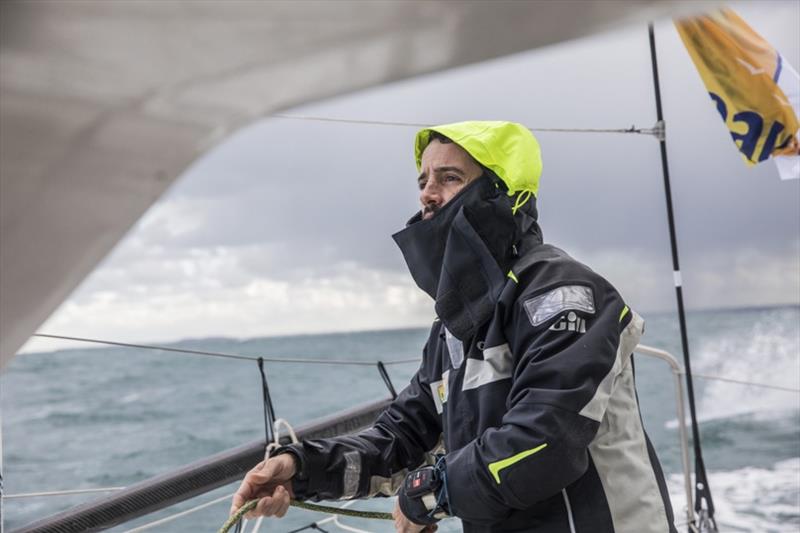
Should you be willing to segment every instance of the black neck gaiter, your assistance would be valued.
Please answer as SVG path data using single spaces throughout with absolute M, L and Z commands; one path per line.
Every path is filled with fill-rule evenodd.
M 419 287 L 434 299 L 437 314 L 450 332 L 461 341 L 473 336 L 478 327 L 490 318 L 506 280 L 506 274 L 514 260 L 513 245 L 521 236 L 512 214 L 510 200 L 489 175 L 484 175 L 466 186 L 430 219 L 422 221 L 420 212 L 410 220 L 407 227 L 393 236 L 403 254 L 412 276 Z

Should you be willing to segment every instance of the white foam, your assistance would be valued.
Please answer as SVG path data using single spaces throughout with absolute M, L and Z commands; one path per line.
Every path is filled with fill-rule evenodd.
M 720 531 L 733 532 L 754 532 L 797 533 L 800 529 L 800 457 L 777 462 L 772 469 L 746 467 L 738 470 L 709 473 L 709 479 L 715 506 L 715 517 Z M 667 480 L 677 523 L 681 523 L 685 514 L 686 501 L 682 475 L 674 474 Z
M 798 324 L 800 313 L 795 307 L 743 314 L 735 327 L 729 326 L 704 336 L 693 355 L 693 370 L 698 373 L 796 389 L 800 389 L 800 331 Z M 719 381 L 706 381 L 698 405 L 698 418 L 702 421 L 733 417 L 738 415 L 755 414 L 758 420 L 783 418 L 787 416 L 796 416 L 796 411 L 800 409 L 800 394 L 790 391 L 769 389 Z M 667 427 L 673 428 L 677 426 L 676 419 L 667 423 Z M 696 378 L 694 383 L 701 384 L 702 378 Z

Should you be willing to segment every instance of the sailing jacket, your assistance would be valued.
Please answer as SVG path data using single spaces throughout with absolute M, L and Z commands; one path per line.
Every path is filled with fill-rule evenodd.
M 661 468 L 642 424 L 635 387 L 631 355 L 643 332 L 643 322 L 606 280 L 559 249 L 542 243 L 536 217 L 535 198 L 522 208 L 513 210 L 497 176 L 488 169 L 484 176 L 466 186 L 430 220 L 420 220 L 419 214 L 395 238 L 418 285 L 435 299 L 437 316 L 424 349 L 422 364 L 410 383 L 371 428 L 353 435 L 301 442 L 286 449 L 298 458 L 299 468 L 292 485 L 296 499 L 346 499 L 394 495 L 408 472 L 421 466 L 430 453 L 444 453 L 445 481 L 450 513 L 462 520 L 465 532 L 527 531 L 541 533 L 675 533 L 672 511 Z

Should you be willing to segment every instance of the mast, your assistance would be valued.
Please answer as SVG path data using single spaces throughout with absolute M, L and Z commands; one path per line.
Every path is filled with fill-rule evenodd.
M 717 531 L 716 523 L 714 519 L 714 506 L 703 460 L 696 411 L 689 347 L 682 290 L 682 279 L 680 269 L 671 190 L 665 134 L 659 137 L 662 168 L 672 259 L 674 280 L 686 381 L 690 412 L 693 445 L 695 458 L 695 500 L 696 524 L 688 524 L 691 533 L 694 525 L 698 525 L 701 531 Z M 664 125 L 653 23 L 648 23 L 649 40 L 658 125 L 663 131 Z

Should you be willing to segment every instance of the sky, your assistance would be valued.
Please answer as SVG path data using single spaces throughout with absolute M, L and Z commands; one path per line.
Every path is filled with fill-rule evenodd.
M 391 237 L 419 207 L 413 152 L 414 127 L 349 124 L 266 118 L 244 128 L 196 161 L 38 331 L 127 342 L 167 342 L 186 338 L 258 336 L 428 326 L 434 315 L 432 301 L 415 286 Z M 781 181 L 771 161 L 750 169 L 743 163 L 670 21 L 655 26 L 685 303 L 688 310 L 800 303 L 800 180 Z M 512 120 L 534 128 L 603 128 L 652 127 L 656 119 L 646 26 L 624 28 L 475 65 L 424 76 L 284 111 L 288 115 L 433 124 L 470 120 Z M 545 240 L 562 248 L 613 282 L 630 306 L 645 314 L 676 309 L 658 142 L 653 137 L 616 134 L 537 132 L 545 162 L 538 203 Z M 800 2 L 734 4 L 737 12 L 796 68 L 800 66 Z M 73 345 L 34 338 L 22 351 L 40 351 Z

